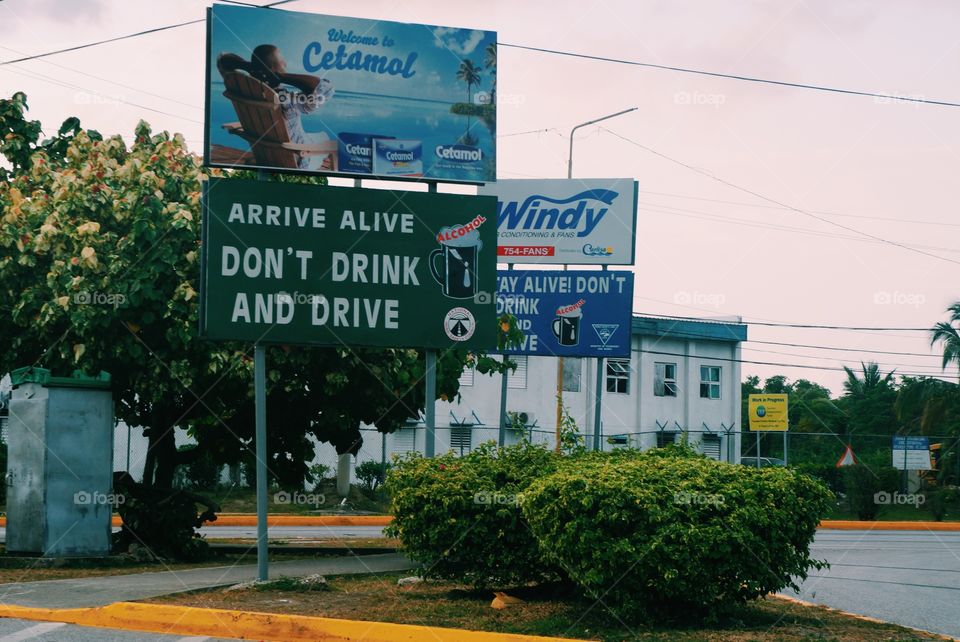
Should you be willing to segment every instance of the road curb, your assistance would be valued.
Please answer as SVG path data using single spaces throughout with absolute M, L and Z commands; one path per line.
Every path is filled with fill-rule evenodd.
M 960 532 L 960 522 L 907 521 L 864 521 L 842 520 L 823 520 L 820 524 L 820 529 L 831 530 L 850 530 L 903 531 L 927 531 Z
M 275 514 L 268 516 L 268 526 L 306 526 L 310 527 L 335 526 L 388 526 L 391 522 L 393 517 L 382 515 L 362 515 L 350 516 L 328 515 L 301 515 Z M 219 514 L 215 522 L 205 522 L 204 527 L 229 526 L 257 526 L 257 519 L 255 514 Z M 111 522 L 112 526 L 117 527 L 122 526 L 122 519 L 117 515 L 113 515 Z M 0 527 L 6 527 L 6 516 L 1 516 L 0 521 Z
M 956 642 L 958 639 L 946 635 L 876 618 L 853 613 L 821 604 L 818 604 L 794 597 L 777 593 L 767 596 L 772 598 L 781 600 L 796 604 L 800 606 L 815 608 L 821 608 L 856 619 L 873 623 L 896 626 L 934 636 L 946 641 Z
M 578 642 L 571 639 L 476 631 L 425 626 L 278 614 L 126 602 L 120 602 L 103 607 L 74 609 L 49 609 L 2 605 L 0 609 L 0 617 L 39 621 L 62 622 L 84 626 L 141 631 L 189 636 L 232 637 L 236 638 L 291 642 L 314 642 L 319 639 L 328 642 L 417 642 L 424 640 L 439 642 Z

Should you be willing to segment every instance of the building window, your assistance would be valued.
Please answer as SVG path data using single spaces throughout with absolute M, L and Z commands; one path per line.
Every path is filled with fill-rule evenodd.
M 630 359 L 608 359 L 606 362 L 606 390 L 608 393 L 629 394 Z
M 468 427 L 457 427 L 451 426 L 450 447 L 454 452 L 462 455 L 470 452 L 472 445 L 472 429 Z
M 511 356 L 510 359 L 517 364 L 516 370 L 509 373 L 507 382 L 508 388 L 515 389 L 525 389 L 527 386 L 527 378 L 528 356 Z
M 700 366 L 700 397 L 710 399 L 720 399 L 721 373 L 721 367 L 717 366 Z
M 677 368 L 675 363 L 658 363 L 655 363 L 654 392 L 655 396 L 668 397 L 676 397 L 678 388 L 676 374 Z
M 666 447 L 666 446 L 671 444 L 675 444 L 676 438 L 676 433 L 671 431 L 658 431 L 657 434 L 657 447 L 660 448 Z
M 568 392 L 580 392 L 581 386 L 582 362 L 581 358 L 569 357 L 563 358 L 563 391 Z
M 459 379 L 459 386 L 474 386 L 475 367 L 471 364 L 466 364 Z

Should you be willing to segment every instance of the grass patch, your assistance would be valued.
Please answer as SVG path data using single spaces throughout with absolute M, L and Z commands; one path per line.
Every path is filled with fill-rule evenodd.
M 321 495 L 324 501 L 320 503 L 285 503 L 273 501 L 276 489 L 269 494 L 268 513 L 275 514 L 316 515 L 321 514 L 343 514 L 340 504 L 341 499 L 337 493 L 335 482 L 325 481 L 314 490 L 302 494 L 316 498 Z M 222 513 L 256 513 L 256 490 L 234 484 L 207 491 L 194 491 L 220 505 Z M 353 484 L 348 499 L 350 513 L 387 514 L 389 505 L 387 498 L 376 491 L 371 491 Z
M 154 599 L 149 602 L 205 607 L 415 624 L 488 631 L 610 641 L 643 642 L 691 641 L 728 642 L 828 642 L 836 641 L 873 642 L 900 642 L 943 639 L 935 635 L 916 632 L 899 626 L 861 620 L 822 607 L 808 607 L 775 598 L 765 599 L 741 608 L 724 621 L 710 625 L 688 622 L 667 626 L 652 623 L 645 626 L 626 626 L 607 613 L 603 606 L 581 597 L 568 585 L 557 584 L 511 590 L 508 594 L 521 598 L 523 602 L 503 610 L 491 609 L 492 593 L 452 582 L 424 582 L 400 587 L 396 580 L 406 574 L 391 573 L 380 575 L 328 577 L 328 590 L 321 592 L 295 590 L 287 579 L 279 580 L 283 587 L 260 586 L 252 590 L 232 591 L 216 590 Z

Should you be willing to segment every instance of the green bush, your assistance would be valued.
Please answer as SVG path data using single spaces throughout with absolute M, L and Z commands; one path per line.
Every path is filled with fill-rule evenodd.
M 501 449 L 487 443 L 462 457 L 447 454 L 430 460 L 413 453 L 397 461 L 387 475 L 386 490 L 391 499 L 392 525 L 387 529 L 388 535 L 399 538 L 406 553 L 423 564 L 424 576 L 455 580 L 481 586 L 508 586 L 555 577 L 555 569 L 542 561 L 537 544 L 523 519 L 518 503 L 531 480 L 554 469 L 558 456 L 541 446 L 522 444 Z
M 383 463 L 372 460 L 368 460 L 356 466 L 355 473 L 357 478 L 363 486 L 370 490 L 374 490 L 384 483 L 387 473 L 392 465 L 388 462 Z
M 797 583 L 791 578 L 805 578 L 808 569 L 825 566 L 809 557 L 809 547 L 819 522 L 833 497 L 822 483 L 788 469 L 735 466 L 688 454 L 652 450 L 644 453 L 628 452 L 614 456 L 594 454 L 568 459 L 552 474 L 534 481 L 524 494 L 523 513 L 541 547 L 544 557 L 562 568 L 592 598 L 599 599 L 621 617 L 715 615 L 744 602 Z

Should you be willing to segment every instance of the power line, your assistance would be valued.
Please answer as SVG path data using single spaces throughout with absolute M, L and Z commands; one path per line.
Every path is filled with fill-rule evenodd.
M 159 32 L 199 23 L 205 22 L 206 18 L 193 20 L 144 30 L 134 33 L 115 37 L 57 50 L 31 55 L 8 61 L 0 61 L 0 66 L 24 62 L 88 48 Z M 298 0 L 279 0 L 263 5 L 246 5 L 258 8 L 270 8 Z
M 846 372 L 844 368 L 840 367 L 817 366 L 809 365 L 784 363 L 739 359 L 723 357 L 696 355 L 698 359 L 704 362 L 717 361 L 746 364 L 772 366 L 779 367 L 809 369 L 827 371 Z M 677 352 L 649 350 L 639 348 L 635 348 L 630 351 L 635 352 L 665 356 L 686 357 L 691 356 L 686 354 Z M 898 372 L 902 376 L 910 376 L 935 378 L 957 386 L 956 382 L 927 374 L 921 373 Z
M 758 325 L 763 326 L 814 329 L 846 330 L 861 331 L 918 331 L 929 332 L 931 328 L 889 327 L 871 327 L 807 324 L 801 324 L 778 322 L 751 321 L 743 320 L 742 325 Z M 733 323 L 728 321 L 715 320 L 674 315 L 658 314 L 652 314 L 649 316 L 681 320 L 711 323 Z
M 841 364 L 853 361 L 865 363 L 862 359 L 850 359 L 844 360 L 834 356 L 820 356 L 799 354 L 794 352 L 787 352 L 754 348 L 745 345 L 742 349 L 757 352 L 787 356 L 813 360 L 828 361 Z M 872 362 L 877 364 L 882 370 L 900 370 L 906 368 L 921 369 L 931 375 L 939 375 L 944 374 L 944 369 L 938 366 L 929 364 L 907 364 L 883 362 Z
M 818 210 L 809 210 L 812 212 L 829 216 L 857 218 L 875 220 L 887 222 L 954 227 L 960 227 L 960 223 L 952 223 L 935 221 L 894 218 L 852 214 Z M 645 190 L 637 190 L 641 193 L 662 196 L 696 200 L 741 206 L 769 209 L 790 209 L 778 206 L 710 198 L 664 192 Z
M 747 188 L 738 185 L 684 162 L 671 157 L 604 127 L 599 128 L 620 139 L 648 152 L 734 189 L 828 224 L 862 236 L 932 258 L 960 265 L 960 261 L 938 255 L 856 229 L 790 205 L 781 202 Z
M 960 107 L 960 103 L 863 91 L 769 79 L 688 68 L 584 54 L 508 43 L 498 43 L 498 47 L 506 47 L 570 57 L 642 67 L 749 82 L 775 85 L 780 86 L 867 97 L 881 98 L 889 100 L 953 107 Z
M 694 218 L 701 220 L 706 220 L 729 223 L 762 229 L 799 233 L 828 238 L 878 244 L 886 244 L 877 240 L 848 235 L 837 234 L 806 228 L 801 228 L 781 225 L 774 223 L 744 219 L 665 205 L 650 204 L 638 201 L 638 210 L 647 212 Z M 904 247 L 915 249 L 931 249 L 940 251 L 960 253 L 960 249 L 898 242 Z M 652 205 L 674 211 L 668 211 L 646 207 L 639 207 L 644 205 Z
M 844 348 L 833 346 L 824 346 L 820 345 L 804 344 L 747 339 L 746 343 L 755 343 L 762 344 L 815 349 L 824 350 L 836 351 L 859 352 L 875 354 L 881 354 L 903 356 L 911 356 L 930 357 L 942 359 L 942 355 L 907 352 L 887 351 L 858 348 Z

